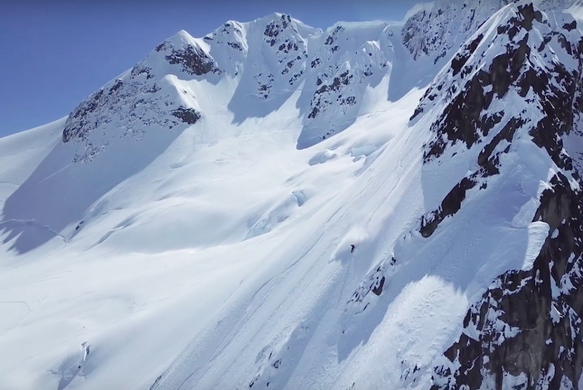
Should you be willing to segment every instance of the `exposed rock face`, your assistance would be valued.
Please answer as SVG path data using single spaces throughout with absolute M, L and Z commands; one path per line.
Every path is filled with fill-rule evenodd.
M 141 139 L 151 127 L 156 127 L 171 131 L 176 126 L 192 125 L 201 119 L 201 114 L 195 108 L 184 106 L 181 95 L 194 99 L 186 90 L 178 92 L 162 75 L 156 73 L 150 65 L 161 57 L 168 61 L 170 65 L 180 65 L 185 75 L 200 75 L 218 70 L 209 59 L 208 55 L 203 55 L 190 44 L 186 42 L 178 49 L 176 40 L 184 38 L 181 32 L 173 41 L 169 40 L 158 46 L 153 54 L 137 65 L 130 72 L 107 84 L 76 107 L 69 116 L 66 122 L 62 137 L 64 143 L 75 142 L 79 145 L 72 161 L 88 163 L 106 148 L 112 137 L 126 138 L 130 137 L 137 141 Z
M 192 108 L 187 108 L 182 106 L 172 111 L 172 114 L 183 122 L 189 124 L 194 124 L 201 119 L 201 114 Z
M 579 188 L 574 189 L 567 177 L 559 173 L 550 180 L 551 187 L 541 194 L 541 204 L 533 220 L 548 223 L 551 232 L 534 264 L 532 269 L 509 272 L 500 276 L 477 303 L 469 310 L 464 321 L 464 330 L 458 341 L 445 352 L 446 362 L 436 368 L 434 376 L 434 389 L 488 388 L 497 389 L 507 388 L 528 389 L 575 389 L 581 375 L 583 360 L 583 342 L 581 328 L 583 313 L 583 296 L 581 292 L 583 285 L 583 194 Z
M 403 28 L 402 39 L 404 45 L 415 59 L 425 56 L 429 57 L 436 63 L 451 51 L 457 49 L 458 45 L 469 37 L 483 23 L 494 13 L 503 6 L 511 2 L 511 0 L 479 1 L 457 1 L 436 1 L 431 7 L 426 7 L 410 17 Z M 452 37 L 461 37 L 461 42 L 452 42 Z
M 341 106 L 352 106 L 357 104 L 357 95 L 361 95 L 353 88 L 347 88 L 353 82 L 366 85 L 367 78 L 373 76 L 376 72 L 380 72 L 387 67 L 387 56 L 379 47 L 366 41 L 359 49 L 356 54 L 351 60 L 351 66 L 329 66 L 324 69 L 317 71 L 316 84 L 317 88 L 310 103 L 310 109 L 307 119 L 314 119 L 323 111 L 327 110 L 331 106 L 337 106 L 338 102 Z M 346 30 L 339 24 L 330 34 L 327 38 L 324 45 L 325 50 L 329 49 L 331 54 L 338 50 L 338 46 L 332 46 L 336 39 L 342 36 L 341 33 Z M 319 57 L 312 61 L 313 68 L 317 68 L 321 60 Z
M 384 75 L 391 71 L 389 66 L 394 54 L 394 48 L 391 42 L 393 32 L 390 26 L 380 24 L 370 31 L 370 37 L 360 37 L 357 41 L 351 35 L 351 31 L 341 23 L 329 29 L 321 39 L 323 43 L 310 62 L 309 70 L 311 74 L 305 83 L 314 90 L 304 122 L 310 136 L 301 137 L 298 143 L 300 147 L 306 147 L 332 136 L 342 131 L 351 124 L 357 114 L 366 87 L 370 85 L 376 85 Z
M 226 45 L 231 48 L 238 51 L 247 51 L 248 47 L 247 43 L 245 40 L 242 24 L 236 21 L 228 21 L 212 33 L 205 36 L 203 39 L 208 42 Z
M 522 0 L 477 0 L 473 1 L 461 0 L 438 0 L 421 8 L 420 10 L 409 17 L 404 26 L 401 38 L 404 45 L 415 59 L 427 57 L 436 65 L 442 58 L 447 58 L 485 22 L 497 11 L 508 4 L 518 3 Z M 542 11 L 553 10 L 560 10 L 568 8 L 576 0 L 538 0 L 538 6 Z
M 71 113 L 63 137 L 64 142 L 76 139 L 85 139 L 87 151 L 81 152 L 75 160 L 87 161 L 104 147 L 104 142 L 84 138 L 98 127 L 112 123 L 118 115 L 129 123 L 122 125 L 124 135 L 131 134 L 139 138 L 141 124 L 171 127 L 177 117 L 170 112 L 184 103 L 178 102 L 173 108 L 168 93 L 158 92 L 166 75 L 175 75 L 182 80 L 203 80 L 218 82 L 220 77 L 236 78 L 245 75 L 243 96 L 248 93 L 263 100 L 279 100 L 295 91 L 303 82 L 302 102 L 310 102 L 301 107 L 305 126 L 298 140 L 298 148 L 308 147 L 341 132 L 356 120 L 368 86 L 376 86 L 392 70 L 396 43 L 403 42 L 413 58 L 419 61 L 428 56 L 436 63 L 451 58 L 454 50 L 480 26 L 493 12 L 511 0 L 482 0 L 477 2 L 449 1 L 444 0 L 413 14 L 402 28 L 383 23 L 372 23 L 358 29 L 358 34 L 349 23 L 339 23 L 324 32 L 307 26 L 285 14 L 276 14 L 248 23 L 229 21 L 202 39 L 196 39 L 182 31 L 159 45 L 147 60 L 135 67 L 130 77 L 125 77 L 92 95 Z M 523 60 L 533 48 L 544 54 L 546 45 L 554 39 L 570 50 L 564 35 L 578 30 L 571 22 L 565 22 L 560 33 L 550 34 L 535 48 L 520 31 L 532 29 L 532 22 L 540 22 L 541 12 L 528 9 L 517 19 L 499 27 L 498 33 L 511 39 L 506 54 L 501 55 L 486 68 L 477 65 L 472 59 L 485 38 L 485 31 L 477 35 L 452 59 L 450 76 L 458 78 L 461 82 L 442 91 L 443 85 L 437 84 L 430 88 L 414 116 L 428 109 L 443 94 L 456 97 L 442 117 L 449 123 L 438 123 L 435 127 L 444 127 L 447 137 L 433 141 L 426 153 L 425 159 L 437 158 L 449 144 L 463 142 L 470 148 L 481 136 L 471 131 L 476 126 L 485 135 L 498 124 L 505 121 L 501 112 L 486 112 L 495 95 L 502 97 L 515 81 Z M 544 74 L 531 71 L 522 76 L 520 93 L 525 97 L 531 88 L 539 90 L 545 86 Z M 542 9 L 564 7 L 574 0 L 539 0 Z M 155 101 L 168 103 L 169 110 L 165 110 Z M 563 102 L 548 100 L 547 108 Z M 544 137 L 546 133 L 539 132 L 538 138 Z
M 75 108 L 68 118 L 62 135 L 63 143 L 76 142 L 84 145 L 75 155 L 74 162 L 80 161 L 86 163 L 92 160 L 98 153 L 104 149 L 107 143 L 98 130 L 114 125 L 123 127 L 118 129 L 120 138 L 131 137 L 136 140 L 141 139 L 149 127 L 158 126 L 169 129 L 182 123 L 181 119 L 171 113 L 166 107 L 179 106 L 170 99 L 170 95 L 162 90 L 160 82 L 154 75 L 149 67 L 141 66 L 135 66 L 129 74 L 106 85 Z
M 451 68 L 446 74 L 451 77 L 458 76 L 460 82 L 471 76 L 459 93 L 455 83 L 445 92 L 446 96 L 455 96 L 445 109 L 440 119 L 432 125 L 433 130 L 440 135 L 429 144 L 423 159 L 428 161 L 443 154 L 447 146 L 462 142 L 469 148 L 489 132 L 493 126 L 500 122 L 504 112 L 486 113 L 495 98 L 500 99 L 506 95 L 510 87 L 518 81 L 519 76 L 526 77 L 520 72 L 525 62 L 525 58 L 530 57 L 529 34 L 534 19 L 542 23 L 542 16 L 539 10 L 534 13 L 531 3 L 529 6 L 519 7 L 517 15 L 509 19 L 507 23 L 498 27 L 494 45 L 505 47 L 505 53 L 495 56 L 489 64 L 477 61 L 466 66 L 466 62 L 473 55 L 478 56 L 475 52 L 483 38 L 482 32 L 460 51 L 451 61 Z M 450 78 L 444 78 L 441 83 L 429 88 L 416 113 L 422 112 L 427 101 L 432 101 L 443 88 L 445 80 Z M 517 36 L 518 31 L 522 32 L 521 37 Z M 478 54 L 484 56 L 486 51 Z M 535 71 L 531 67 L 529 72 Z
M 521 270 L 508 272 L 498 277 L 466 315 L 461 336 L 446 352 L 434 371 L 434 389 L 576 389 L 582 371 L 583 357 L 581 329 L 583 314 L 583 182 L 578 171 L 579 162 L 569 156 L 564 146 L 565 139 L 581 138 L 580 131 L 574 127 L 581 113 L 583 39 L 577 23 L 569 17 L 555 22 L 532 4 L 522 4 L 510 9 L 509 17 L 498 28 L 494 42 L 487 42 L 485 47 L 495 47 L 500 39 L 506 40 L 505 53 L 496 55 L 487 63 L 488 53 L 470 43 L 455 56 L 447 75 L 461 81 L 467 79 L 460 93 L 443 79 L 430 89 L 420 104 L 419 114 L 434 103 L 431 98 L 437 89 L 447 90 L 445 112 L 432 128 L 437 136 L 426 146 L 425 163 L 430 164 L 444 156 L 451 156 L 450 150 L 458 143 L 466 146 L 468 154 L 479 150 L 476 161 L 479 169 L 463 178 L 444 199 L 439 209 L 422 219 L 420 231 L 425 238 L 431 236 L 445 218 L 454 214 L 461 208 L 468 192 L 484 189 L 488 178 L 498 174 L 504 165 L 503 155 L 509 152 L 517 140 L 529 140 L 545 151 L 555 172 L 540 195 L 540 205 L 531 220 L 549 225 L 549 234 L 533 264 Z M 498 110 L 505 106 L 496 101 L 514 101 L 512 109 Z M 564 61 L 552 60 L 559 54 Z
M 170 64 L 177 64 L 181 66 L 183 71 L 192 75 L 200 76 L 209 73 L 221 73 L 221 70 L 216 65 L 213 59 L 204 52 L 200 47 L 196 47 L 192 45 L 188 45 L 179 49 L 171 49 L 171 53 L 165 56 Z M 167 43 L 162 45 L 161 49 L 166 48 Z
M 347 307 L 355 306 L 358 311 L 364 311 L 370 303 L 367 298 L 371 292 L 377 296 L 381 294 L 386 278 L 384 275 L 387 264 L 382 264 L 369 273 L 364 281 L 359 285 L 349 301 L 347 303 Z
M 262 50 L 267 59 L 267 64 L 259 64 L 254 77 L 257 83 L 257 90 L 262 98 L 267 99 L 269 96 L 273 87 L 277 85 L 281 88 L 289 88 L 301 80 L 305 74 L 308 55 L 306 39 L 302 36 L 298 30 L 298 26 L 291 16 L 286 14 L 275 14 L 272 19 L 268 21 L 263 31 L 262 42 L 263 47 Z
M 578 39 L 573 36 L 569 42 L 561 30 L 551 30 L 549 22 L 530 4 L 516 7 L 506 22 L 497 27 L 497 33 L 492 42 L 482 42 L 484 33 L 479 33 L 455 55 L 451 62 L 451 67 L 442 73 L 433 85 L 428 88 L 413 118 L 438 103 L 446 103 L 440 119 L 431 125 L 431 129 L 436 135 L 427 145 L 424 155 L 426 164 L 441 157 L 456 144 L 462 143 L 469 149 L 483 142 L 487 143 L 480 151 L 477 161 L 479 169 L 462 179 L 444 199 L 439 209 L 422 218 L 420 231 L 425 237 L 429 237 L 445 217 L 452 215 L 460 209 L 467 192 L 483 179 L 499 173 L 500 155 L 508 153 L 516 131 L 527 123 L 532 126 L 530 131 L 536 144 L 547 149 L 554 161 L 561 167 L 569 167 L 569 156 L 558 156 L 562 148 L 562 140 L 557 140 L 559 147 L 552 146 L 548 139 L 556 139 L 555 133 L 563 134 L 573 123 L 573 102 L 575 98 L 578 73 L 578 68 L 567 70 L 563 64 L 547 60 L 557 49 L 575 58 L 579 48 Z M 508 95 L 524 97 L 528 103 L 536 102 L 541 112 L 542 119 L 532 125 L 532 112 L 505 112 L 499 102 Z M 529 36 L 534 22 L 545 32 L 540 42 Z M 490 51 L 500 46 L 505 47 L 505 52 L 487 60 Z M 536 52 L 531 46 L 540 48 Z M 488 186 L 484 181 L 482 188 Z M 539 65 L 545 63 L 544 69 Z M 555 49 L 546 46 L 551 44 Z M 552 109 L 560 106 L 560 110 Z
M 332 83 L 328 84 L 323 84 L 322 80 L 318 78 L 317 84 L 321 85 L 317 90 L 315 96 L 312 101 L 310 113 L 308 115 L 308 119 L 312 119 L 316 117 L 322 108 L 322 106 L 326 104 L 330 105 L 332 102 L 328 100 L 322 100 L 320 95 L 325 94 L 330 94 L 334 92 L 338 95 L 342 85 L 349 85 L 350 81 L 353 77 L 348 70 L 333 78 Z M 355 97 L 352 97 L 349 104 L 354 104 Z
M 182 30 L 172 37 L 157 46 L 155 52 L 163 56 L 168 63 L 174 65 L 178 65 L 184 73 L 194 76 L 202 76 L 208 74 L 222 74 L 223 72 L 218 66 L 214 58 L 201 47 L 199 43 L 186 32 Z

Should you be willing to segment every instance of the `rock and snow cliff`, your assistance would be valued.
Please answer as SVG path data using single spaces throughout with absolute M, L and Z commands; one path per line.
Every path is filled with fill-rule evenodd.
M 583 282 L 583 235 L 583 182 L 576 162 L 581 152 L 569 155 L 569 144 L 580 145 L 581 131 L 577 128 L 582 111 L 583 39 L 576 20 L 566 14 L 545 13 L 531 4 L 523 3 L 516 6 L 505 7 L 473 35 L 471 42 L 456 54 L 449 69 L 428 89 L 426 98 L 421 103 L 421 113 L 437 88 L 443 88 L 445 94 L 437 94 L 437 101 L 445 97 L 447 106 L 439 120 L 432 125 L 436 135 L 424 156 L 428 164 L 447 155 L 452 159 L 452 145 L 463 142 L 468 149 L 453 153 L 472 154 L 475 172 L 468 172 L 444 199 L 439 209 L 423 219 L 420 231 L 426 237 L 432 236 L 445 217 L 454 216 L 474 191 L 487 191 L 488 182 L 512 166 L 525 167 L 540 177 L 536 206 L 530 210 L 531 225 L 544 226 L 547 233 L 542 246 L 533 249 L 521 269 L 508 271 L 495 279 L 481 298 L 473 304 L 465 317 L 461 337 L 445 352 L 446 362 L 436 368 L 434 389 L 478 388 L 571 389 L 579 387 L 582 366 L 581 349 L 581 326 L 583 311 L 580 288 Z M 533 150 L 532 144 L 541 149 Z
M 144 60 L 87 98 L 65 120 L 38 130 L 52 141 L 34 148 L 40 160 L 24 164 L 29 141 L 25 134 L 0 140 L 1 159 L 23 168 L 0 171 L 3 195 L 0 234 L 3 257 L 0 302 L 5 308 L 0 348 L 15 351 L 13 359 L 0 360 L 6 389 L 92 389 L 115 388 L 163 390 L 224 388 L 347 389 L 405 388 L 418 389 L 577 389 L 582 384 L 583 175 L 583 25 L 575 1 L 453 1 L 421 5 L 401 24 L 382 22 L 338 23 L 324 31 L 278 13 L 247 23 L 229 21 L 200 40 L 182 31 L 157 46 Z

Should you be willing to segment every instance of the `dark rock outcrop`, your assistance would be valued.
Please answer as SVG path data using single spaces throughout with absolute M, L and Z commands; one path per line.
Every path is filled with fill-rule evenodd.
M 380 296 L 386 281 L 385 271 L 387 266 L 383 263 L 368 273 L 360 284 L 347 303 L 347 306 L 353 306 L 358 312 L 362 312 L 366 310 L 370 303 L 369 294 L 372 293 L 377 296 Z M 391 265 L 395 264 L 391 261 Z
M 475 180 L 465 177 L 445 196 L 438 210 L 432 212 L 421 218 L 421 225 L 419 230 L 423 237 L 428 237 L 432 235 L 442 221 L 448 216 L 454 215 L 458 211 L 461 209 L 462 202 L 466 197 L 467 191 L 473 188 L 477 183 Z
M 505 53 L 495 56 L 489 65 L 485 64 L 475 71 L 474 63 L 468 64 L 466 59 L 477 50 L 477 38 L 465 46 L 452 62 L 451 68 L 443 78 L 428 88 L 419 105 L 416 116 L 424 111 L 424 107 L 433 105 L 438 92 L 444 90 L 446 106 L 439 119 L 430 126 L 435 135 L 425 148 L 424 162 L 428 163 L 439 158 L 452 146 L 461 142 L 469 149 L 487 139 L 487 143 L 480 152 L 477 159 L 480 169 L 462 179 L 446 196 L 438 209 L 422 217 L 419 230 L 424 237 L 429 237 L 446 217 L 454 214 L 459 210 L 468 190 L 473 189 L 478 182 L 483 181 L 481 188 L 488 186 L 482 179 L 499 174 L 500 156 L 509 152 L 516 130 L 529 123 L 532 139 L 540 148 L 545 148 L 559 168 L 570 168 L 573 164 L 570 157 L 564 153 L 561 137 L 572 127 L 574 115 L 578 105 L 572 103 L 581 96 L 576 91 L 581 86 L 580 71 L 569 70 L 562 64 L 555 61 L 546 61 L 547 66 L 541 67 L 540 60 L 531 60 L 531 49 L 529 45 L 529 32 L 533 27 L 533 23 L 543 24 L 547 23 L 542 13 L 530 5 L 516 7 L 516 15 L 500 26 L 503 35 L 498 36 L 482 50 L 482 57 L 486 56 L 489 48 L 504 43 Z M 488 112 L 493 102 L 504 98 L 511 89 L 541 110 L 541 118 L 534 123 L 523 113 Z M 559 43 L 562 49 L 580 63 L 582 43 L 570 42 L 561 32 L 551 31 L 541 38 L 545 45 Z M 464 67 L 473 71 L 472 76 L 460 90 L 455 83 L 447 84 L 455 75 L 464 74 Z M 491 136 L 490 132 L 496 128 L 498 132 Z M 511 33 L 512 28 L 517 28 L 517 32 Z
M 180 65 L 183 71 L 189 74 L 199 76 L 211 73 L 220 74 L 222 71 L 217 66 L 213 58 L 204 52 L 200 47 L 196 47 L 192 45 L 186 45 L 180 49 L 173 48 L 171 53 L 165 56 L 166 60 L 171 64 L 175 64 Z
M 258 96 L 264 99 L 268 99 L 272 92 L 274 86 L 285 87 L 295 85 L 304 78 L 306 72 L 308 54 L 306 42 L 298 30 L 298 26 L 296 21 L 292 19 L 290 15 L 284 14 L 283 15 L 273 14 L 267 23 L 263 32 L 263 37 L 265 54 L 269 57 L 273 56 L 271 61 L 266 61 L 255 68 L 259 71 L 254 76 Z M 280 78 L 280 76 L 285 76 L 285 78 Z
M 321 95 L 325 94 L 329 94 L 332 92 L 336 93 L 340 91 L 342 85 L 349 85 L 351 80 L 354 76 L 347 70 L 339 75 L 333 78 L 332 83 L 328 84 L 323 84 L 317 89 L 311 102 L 311 110 L 308 116 L 309 120 L 315 118 L 321 110 L 321 106 L 323 103 Z M 321 79 L 318 79 L 320 84 L 322 84 Z
M 128 117 L 134 120 L 139 120 L 135 111 L 139 105 L 148 104 L 147 101 L 154 100 L 160 88 L 155 82 L 150 80 L 154 78 L 151 68 L 139 65 L 133 68 L 128 77 L 123 80 L 119 79 L 102 88 L 90 96 L 72 111 L 66 122 L 62 137 L 64 143 L 74 140 L 87 140 L 87 136 L 100 126 L 112 122 L 113 118 L 107 113 L 121 113 L 123 107 L 127 111 Z
M 191 125 L 196 123 L 197 121 L 201 119 L 201 114 L 197 111 L 191 108 L 187 108 L 182 106 L 172 111 L 172 114 L 183 122 Z
M 410 17 L 406 22 L 402 31 L 402 42 L 415 60 L 425 56 L 432 58 L 435 65 L 441 59 L 445 58 L 456 49 L 460 43 L 454 41 L 453 37 L 459 37 L 462 42 L 469 38 L 493 13 L 512 0 L 494 0 L 492 1 L 459 2 L 449 1 L 436 1 L 432 7 L 423 9 Z
M 479 34 L 473 41 L 464 48 L 464 50 L 459 53 L 452 59 L 451 63 L 451 67 L 453 71 L 453 77 L 459 73 L 470 57 L 475 51 L 483 38 L 483 34 Z
M 551 179 L 551 187 L 542 193 L 540 206 L 533 220 L 546 222 L 550 228 L 550 232 L 531 270 L 511 271 L 500 276 L 477 303 L 468 312 L 464 320 L 464 331 L 458 340 L 444 354 L 448 361 L 435 369 L 433 389 L 478 389 L 485 383 L 491 383 L 489 388 L 502 389 L 503 380 L 511 376 L 515 378 L 517 389 L 533 389 L 537 388 L 560 389 L 562 384 L 571 384 L 563 388 L 576 388 L 582 371 L 583 357 L 582 321 L 583 315 L 583 192 L 573 189 L 567 177 L 559 173 Z
M 471 306 L 464 320 L 462 333 L 456 342 L 448 348 L 433 374 L 433 390 L 458 389 L 576 389 L 581 376 L 583 361 L 583 340 L 581 336 L 583 313 L 583 184 L 576 164 L 564 149 L 566 136 L 582 136 L 574 126 L 581 113 L 580 97 L 583 89 L 581 78 L 583 67 L 583 41 L 580 33 L 567 37 L 557 28 L 542 37 L 538 52 L 549 50 L 547 45 L 554 45 L 552 51 L 563 50 L 571 64 L 554 61 L 531 61 L 535 48 L 529 47 L 528 34 L 538 25 L 547 24 L 544 14 L 531 5 L 517 7 L 517 16 L 497 30 L 512 42 L 505 53 L 494 58 L 488 76 L 482 75 L 483 80 L 489 79 L 495 100 L 513 93 L 529 105 L 529 112 L 516 112 L 510 117 L 507 112 L 495 120 L 506 123 L 479 152 L 477 160 L 481 173 L 470 177 L 482 178 L 499 173 L 500 155 L 510 149 L 519 132 L 545 151 L 556 172 L 547 183 L 549 187 L 540 194 L 540 205 L 533 217 L 533 222 L 545 222 L 549 227 L 549 233 L 538 255 L 531 266 L 501 274 L 477 302 Z M 450 144 L 461 141 L 470 147 L 485 138 L 476 118 L 481 117 L 473 113 L 467 104 L 455 106 L 468 114 L 451 126 L 447 116 L 435 129 L 445 141 L 432 141 L 427 162 L 442 155 Z M 456 209 L 462 190 L 458 189 L 444 198 L 451 201 L 449 208 L 442 206 L 430 221 L 423 220 L 421 232 L 426 237 L 434 231 L 442 215 Z M 480 90 L 470 84 L 467 89 L 473 93 Z M 472 97 L 470 101 L 484 102 L 485 98 Z M 574 31 L 577 22 L 565 23 Z M 465 130 L 459 134 L 460 124 Z
M 179 106 L 166 94 L 160 91 L 159 80 L 149 67 L 140 64 L 134 67 L 129 74 L 108 84 L 90 96 L 72 111 L 67 120 L 62 135 L 62 142 L 67 143 L 78 143 L 82 145 L 75 154 L 73 161 L 87 163 L 91 161 L 101 152 L 105 149 L 108 137 L 131 137 L 135 140 L 140 140 L 151 126 L 155 126 L 170 130 L 183 123 L 194 124 L 201 118 L 200 113 L 191 108 Z
M 275 38 L 285 29 L 291 24 L 291 16 L 284 14 L 278 19 L 280 20 L 275 20 L 266 25 L 264 33 L 265 37 L 267 37 L 269 42 L 270 42 L 271 46 L 275 45 Z

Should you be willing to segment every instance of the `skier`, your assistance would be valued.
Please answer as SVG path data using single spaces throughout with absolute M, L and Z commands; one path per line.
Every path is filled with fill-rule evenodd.
M 353 244 L 351 244 L 351 253 L 353 253 L 355 249 L 355 245 Z

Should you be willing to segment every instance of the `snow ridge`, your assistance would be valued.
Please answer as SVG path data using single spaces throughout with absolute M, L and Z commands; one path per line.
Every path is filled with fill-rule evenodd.
M 518 161 L 508 157 L 516 153 L 520 160 L 529 158 L 531 147 L 524 144 L 531 141 L 545 153 L 539 153 L 554 174 L 540 178 L 546 188 L 539 195 L 540 205 L 532 217 L 532 224 L 543 224 L 546 235 L 533 264 L 519 271 L 510 271 L 497 278 L 478 302 L 471 307 L 466 316 L 461 336 L 446 352 L 442 363 L 435 369 L 433 389 L 474 388 L 561 388 L 574 388 L 581 374 L 581 362 L 576 359 L 581 343 L 580 336 L 583 308 L 575 302 L 575 289 L 582 284 L 583 249 L 579 244 L 583 239 L 583 227 L 580 216 L 583 209 L 583 180 L 563 147 L 565 135 L 573 132 L 573 124 L 581 114 L 583 36 L 575 20 L 567 14 L 549 16 L 528 2 L 506 6 L 490 19 L 496 24 L 483 26 L 451 61 L 451 68 L 440 74 L 421 102 L 417 114 L 446 102 L 446 107 L 439 120 L 431 124 L 436 137 L 426 146 L 425 163 L 431 165 L 444 158 L 453 159 L 472 158 L 478 169 L 465 177 L 448 193 L 437 210 L 422 218 L 420 231 L 424 237 L 431 237 L 445 219 L 454 215 L 479 191 L 486 191 L 490 180 Z M 532 171 L 539 169 L 526 160 Z M 560 329 L 568 329 L 569 338 Z M 444 91 L 436 97 L 435 90 Z

